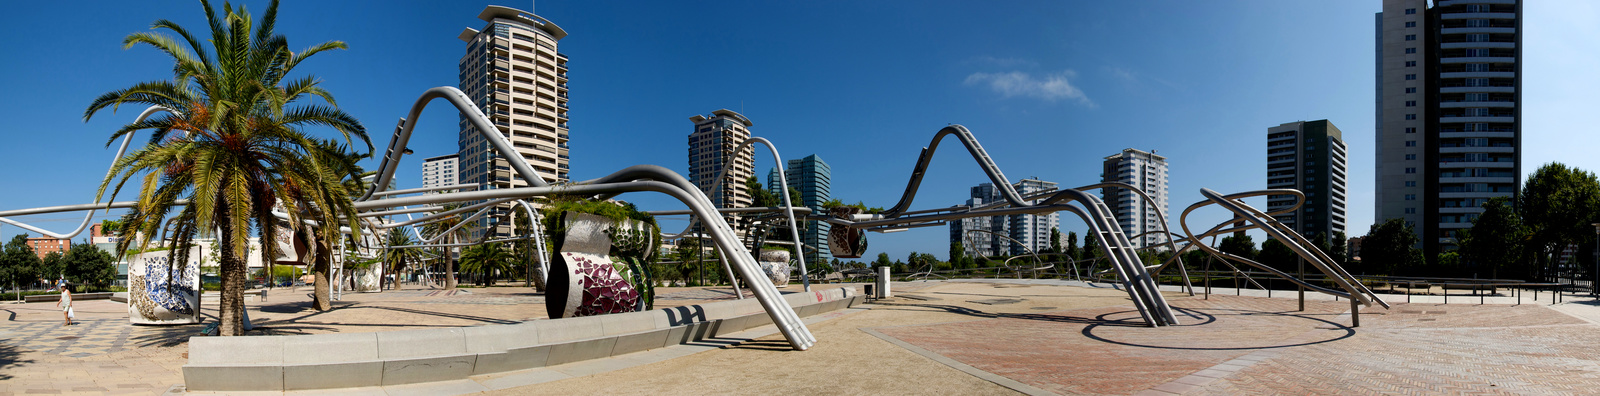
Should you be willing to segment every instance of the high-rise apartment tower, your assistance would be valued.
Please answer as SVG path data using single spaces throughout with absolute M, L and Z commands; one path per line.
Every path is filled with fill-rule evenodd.
M 963 244 L 968 254 L 977 257 L 990 257 L 1000 255 L 1017 255 L 1028 254 L 1030 247 L 1035 253 L 1051 247 L 1050 231 L 1059 227 L 1059 214 L 1052 212 L 1048 214 L 1025 214 L 968 218 L 950 222 L 950 242 Z M 970 196 L 965 205 L 970 208 L 1004 200 L 1001 192 L 991 183 L 983 183 L 970 189 Z M 1032 179 L 1024 179 L 1012 185 L 1019 195 L 1025 195 L 1058 190 L 1058 183 Z M 996 235 L 1004 236 L 1011 239 L 996 237 Z
M 798 159 L 787 160 L 784 175 L 790 187 L 799 191 L 800 201 L 792 204 L 809 207 L 815 213 L 823 213 L 822 204 L 831 199 L 831 167 L 814 154 Z M 806 262 L 815 263 L 833 259 L 826 240 L 831 224 L 820 221 L 805 221 L 805 228 L 800 234 L 802 243 L 817 249 L 806 253 Z M 783 188 L 779 188 L 780 180 L 777 176 L 777 170 L 773 169 L 768 175 L 768 189 L 778 194 L 786 193 Z
M 558 52 L 558 42 L 568 34 L 555 24 L 537 15 L 504 6 L 487 6 L 478 17 L 487 23 L 482 30 L 467 28 L 457 37 L 467 43 L 466 52 L 459 62 L 459 87 L 490 119 L 517 152 L 518 158 L 506 158 L 493 150 L 491 145 L 463 116 L 459 121 L 459 183 L 477 185 L 479 189 L 526 187 L 528 183 L 514 173 L 507 161 L 524 161 L 546 182 L 564 182 L 569 180 L 567 56 Z M 501 236 L 510 234 L 510 222 L 502 222 L 496 233 Z
M 458 154 L 450 154 L 425 159 L 422 165 L 423 182 L 422 187 L 426 188 L 448 186 L 459 184 Z
M 1521 103 L 1522 3 L 1516 0 L 1384 0 L 1382 12 L 1376 14 L 1376 195 L 1376 223 L 1399 217 L 1414 226 L 1427 258 L 1454 247 L 1458 231 L 1470 227 L 1485 201 L 1495 196 L 1512 196 L 1520 189 Z
M 1102 199 L 1112 211 L 1124 233 L 1135 247 L 1143 247 L 1167 242 L 1166 236 L 1155 233 L 1140 237 L 1147 232 L 1162 230 L 1156 208 L 1165 214 L 1168 209 L 1168 165 L 1165 157 L 1149 152 L 1128 148 L 1117 154 L 1103 158 L 1102 182 L 1117 182 L 1127 184 L 1144 191 L 1156 204 L 1152 206 L 1136 193 L 1124 189 L 1110 188 L 1102 189 Z
M 1267 189 L 1296 189 L 1305 194 L 1306 200 L 1300 208 L 1288 214 L 1278 215 L 1274 217 L 1304 236 L 1318 235 L 1324 238 L 1332 238 L 1335 232 L 1344 232 L 1346 223 L 1347 149 L 1340 130 L 1327 120 L 1288 122 L 1267 130 Z M 1273 195 L 1268 197 L 1268 213 L 1289 208 L 1296 202 L 1293 195 Z
M 748 207 L 752 202 L 752 196 L 745 183 L 747 179 L 754 176 L 753 161 L 753 150 L 744 150 L 737 154 L 739 145 L 751 136 L 750 128 L 754 123 L 741 114 L 727 109 L 715 110 L 709 115 L 697 115 L 690 117 L 695 128 L 688 138 L 689 180 L 698 187 L 720 208 L 733 208 Z M 728 170 L 721 184 L 713 186 L 715 179 L 724 168 Z M 738 227 L 735 215 L 724 215 L 730 224 Z

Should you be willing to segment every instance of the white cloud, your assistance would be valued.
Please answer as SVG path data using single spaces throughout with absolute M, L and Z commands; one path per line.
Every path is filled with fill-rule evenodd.
M 1068 79 L 1076 77 L 1076 73 L 1070 70 L 1063 72 L 1036 78 L 1028 73 L 1017 71 L 1001 73 L 986 73 L 980 72 L 969 75 L 965 80 L 966 85 L 986 86 L 1005 97 L 1029 97 L 1051 101 L 1066 99 L 1074 100 L 1091 107 L 1095 105 L 1081 90 L 1070 83 Z

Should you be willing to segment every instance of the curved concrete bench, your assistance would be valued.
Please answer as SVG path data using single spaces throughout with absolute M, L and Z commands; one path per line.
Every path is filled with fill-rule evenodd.
M 278 391 L 395 385 L 465 379 L 471 376 L 536 368 L 625 354 L 693 342 L 772 323 L 756 299 L 746 299 L 631 313 L 525 322 L 519 324 L 381 332 L 282 336 L 190 337 L 188 364 L 182 367 L 188 391 Z M 865 300 L 851 287 L 785 295 L 784 299 L 803 317 L 850 307 Z

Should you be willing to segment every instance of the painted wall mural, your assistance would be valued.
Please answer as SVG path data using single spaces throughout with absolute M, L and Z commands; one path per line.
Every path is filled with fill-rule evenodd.
M 187 263 L 174 266 L 169 264 L 169 251 L 155 251 L 138 254 L 128 258 L 129 299 L 128 306 L 130 322 L 134 324 L 192 324 L 201 322 L 199 306 L 200 264 L 200 247 L 195 247 L 190 252 Z

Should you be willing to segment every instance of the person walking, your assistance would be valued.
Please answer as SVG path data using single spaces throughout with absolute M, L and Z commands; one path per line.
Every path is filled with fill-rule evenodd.
M 61 290 L 61 295 L 57 305 L 63 309 L 64 323 L 63 327 L 72 325 L 73 314 L 72 309 L 72 297 L 69 285 L 64 279 L 59 282 L 58 286 Z

